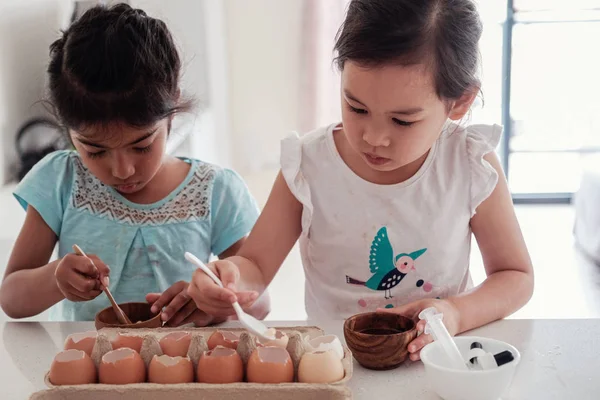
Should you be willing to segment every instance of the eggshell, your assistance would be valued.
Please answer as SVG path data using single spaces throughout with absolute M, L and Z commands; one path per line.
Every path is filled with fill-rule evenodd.
M 293 382 L 294 372 L 292 361 L 290 356 L 286 349 L 279 347 L 270 346 L 268 347 L 258 347 L 251 355 L 247 365 L 247 374 L 248 382 L 261 383 L 286 383 Z
M 146 375 L 146 367 L 140 355 L 135 351 L 130 348 L 122 348 L 106 353 L 103 357 L 99 369 L 99 379 L 100 383 L 109 384 L 124 384 L 141 383 L 145 381 Z
M 330 349 L 326 351 L 307 352 L 302 356 L 298 369 L 298 381 L 304 383 L 334 383 L 344 378 L 344 369 L 340 358 L 333 349 Z
M 159 343 L 164 354 L 173 357 L 184 357 L 187 355 L 190 345 L 192 337 L 191 333 L 187 332 L 172 332 L 160 339 Z
M 148 381 L 151 383 L 167 384 L 190 383 L 194 381 L 194 373 L 193 366 L 189 358 L 177 356 L 175 357 L 171 357 L 167 355 L 157 356 L 155 355 L 151 360 L 148 371 Z
M 97 383 L 97 370 L 91 358 L 85 351 L 74 349 L 70 349 L 61 352 L 56 355 L 51 365 L 49 373 L 49 380 L 54 385 L 75 385 Z
M 274 335 L 275 338 L 271 340 L 266 339 L 256 338 L 256 342 L 257 346 L 269 347 L 271 346 L 285 348 L 288 346 L 289 338 L 287 334 L 281 331 L 276 331 Z
M 233 349 L 237 349 L 239 341 L 239 336 L 235 333 L 228 331 L 221 331 L 217 330 L 210 336 L 207 343 L 209 350 L 214 350 L 217 346 L 221 346 Z
M 243 364 L 240 356 L 235 350 L 221 346 L 217 346 L 214 350 L 204 352 L 198 363 L 197 376 L 198 382 L 205 383 L 225 384 L 227 383 L 242 382 L 244 375 Z
M 334 335 L 326 335 L 324 336 L 320 336 L 308 341 L 308 347 L 307 351 L 311 352 L 320 351 L 326 351 L 332 349 L 341 361 L 344 357 L 344 350 L 342 345 L 338 337 Z
M 117 333 L 116 338 L 111 341 L 112 346 L 114 351 L 121 348 L 130 348 L 134 350 L 139 353 L 141 349 L 143 342 L 143 337 L 141 336 L 132 335 Z
M 91 356 L 96 341 L 97 335 L 97 331 L 89 331 L 87 332 L 70 334 L 65 341 L 64 348 L 66 350 L 72 349 L 81 350 L 85 352 L 89 356 Z

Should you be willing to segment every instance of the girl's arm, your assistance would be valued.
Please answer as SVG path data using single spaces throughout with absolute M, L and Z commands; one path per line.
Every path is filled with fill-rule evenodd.
M 497 185 L 492 194 L 477 208 L 477 212 L 471 220 L 471 226 L 483 258 L 487 278 L 482 284 L 470 291 L 451 299 L 459 311 L 460 317 L 458 332 L 463 332 L 505 317 L 513 313 L 525 305 L 532 296 L 534 287 L 534 274 L 532 264 L 515 213 L 510 192 L 499 161 L 494 152 L 483 157 L 496 169 L 499 177 Z
M 90 300 L 98 296 L 101 292 L 101 283 L 109 274 L 109 268 L 95 255 L 87 255 L 90 258 L 69 254 L 59 260 L 48 263 L 57 240 L 56 234 L 46 223 L 34 207 L 28 205 L 26 218 L 11 255 L 0 290 L 0 305 L 8 316 L 15 318 L 22 318 L 37 315 L 63 299 L 77 302 Z
M 277 176 L 273 187 L 263 211 L 247 239 L 236 256 L 227 259 L 237 265 L 240 271 L 240 277 L 236 289 L 240 291 L 256 291 L 261 294 L 273 279 L 299 237 L 301 232 L 302 204 L 293 196 L 281 172 Z
M 188 292 L 200 308 L 213 315 L 233 315 L 231 303 L 236 300 L 241 304 L 252 302 L 252 293 L 262 294 L 273 279 L 288 254 L 300 235 L 301 231 L 302 204 L 294 197 L 280 172 L 277 177 L 267 202 L 258 220 L 237 254 L 224 260 L 215 262 L 208 265 L 220 278 L 229 290 L 220 288 L 212 282 L 208 276 L 199 270 L 195 272 Z
M 51 256 L 57 240 L 56 234 L 50 229 L 36 210 L 30 206 L 27 210 L 26 219 L 12 251 L 0 290 L 0 304 L 5 313 L 12 318 L 22 318 L 36 315 L 44 311 L 64 298 L 56 283 L 55 271 L 59 261 L 48 262 Z

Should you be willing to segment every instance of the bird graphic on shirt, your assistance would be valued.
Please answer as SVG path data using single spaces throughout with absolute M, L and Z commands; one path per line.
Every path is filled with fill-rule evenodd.
M 361 286 L 365 286 L 373 290 L 385 292 L 385 299 L 394 298 L 391 294 L 391 289 L 398 285 L 410 271 L 415 271 L 415 260 L 421 256 L 427 250 L 426 248 L 409 253 L 402 253 L 394 256 L 394 252 L 388 237 L 387 229 L 383 226 L 372 241 L 369 260 L 370 272 L 373 274 L 371 278 L 365 282 L 346 276 L 346 283 Z

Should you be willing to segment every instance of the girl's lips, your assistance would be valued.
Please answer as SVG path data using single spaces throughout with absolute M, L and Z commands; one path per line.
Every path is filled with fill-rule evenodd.
M 365 158 L 367 161 L 369 163 L 376 166 L 381 166 L 386 164 L 391 161 L 390 159 L 382 157 L 375 156 L 367 153 L 363 153 Z
M 131 193 L 135 192 L 139 185 L 139 183 L 134 183 L 130 184 L 122 185 L 117 185 L 115 186 L 116 190 L 122 193 Z

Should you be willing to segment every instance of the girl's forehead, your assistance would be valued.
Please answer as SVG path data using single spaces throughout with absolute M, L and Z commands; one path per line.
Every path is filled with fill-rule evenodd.
M 82 143 L 99 145 L 106 148 L 116 148 L 129 145 L 133 142 L 151 136 L 162 128 L 162 120 L 158 123 L 144 127 L 134 127 L 121 123 L 115 123 L 92 125 L 79 130 L 75 129 L 70 129 L 70 133 Z
M 376 105 L 395 107 L 413 107 L 418 106 L 423 108 L 441 102 L 435 91 L 435 84 L 433 74 L 430 68 L 422 64 L 402 65 L 388 64 L 374 67 L 368 66 L 362 66 L 353 62 L 347 62 L 342 73 L 342 91 L 350 93 L 365 105 Z

